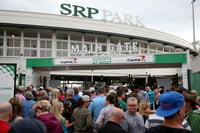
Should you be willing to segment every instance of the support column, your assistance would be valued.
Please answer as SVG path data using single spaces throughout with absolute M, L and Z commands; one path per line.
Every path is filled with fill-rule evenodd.
M 37 32 L 37 57 L 40 57 L 40 32 Z
M 7 55 L 7 30 L 4 30 L 3 39 L 3 57 L 6 57 Z
M 22 28 L 21 30 L 20 44 L 20 53 L 19 57 L 20 55 L 19 69 L 19 77 L 18 75 L 19 79 L 19 85 L 22 85 L 22 78 L 23 74 L 22 76 L 23 72 L 23 65 L 21 65 L 25 63 L 23 63 L 24 59 L 23 56 L 24 58 L 24 32 Z
M 97 52 L 96 50 L 98 43 L 98 39 L 96 35 L 95 38 L 95 44 L 94 51 L 95 49 L 95 53 L 96 57 L 97 55 L 98 50 Z M 91 50 L 94 54 L 93 48 L 94 47 L 91 47 Z M 91 45 L 92 45 L 92 44 L 91 43 Z
M 110 55 L 110 38 L 111 37 L 107 36 L 107 55 Z
M 85 34 L 83 32 L 82 37 L 82 39 L 81 46 L 82 49 L 81 52 L 82 50 L 81 55 L 84 56 L 84 51 L 83 53 L 84 49 L 85 38 Z
M 188 62 L 186 64 L 182 64 L 182 72 L 183 76 L 182 74 L 183 87 L 189 90 L 191 90 L 190 79 L 191 68 L 190 67 L 190 52 L 188 48 L 187 51 L 186 55 L 187 54 L 186 56 L 187 60 L 186 62 Z
M 56 37 L 56 32 L 57 31 L 53 30 L 52 35 L 52 57 L 55 58 L 56 56 L 56 48 L 57 44 Z
M 71 52 L 70 51 L 71 47 L 70 34 L 68 34 L 68 57 L 70 57 Z
M 23 29 L 21 29 L 21 33 L 20 42 L 20 56 L 21 54 L 24 55 L 24 33 Z

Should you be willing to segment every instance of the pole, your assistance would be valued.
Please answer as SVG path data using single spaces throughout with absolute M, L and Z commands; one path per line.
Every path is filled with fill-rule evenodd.
M 93 86 L 94 79 L 93 78 L 93 69 L 91 69 L 91 85 Z
M 193 45 L 195 51 L 196 49 L 195 41 L 196 43 L 195 36 L 195 23 L 194 10 L 194 2 L 197 0 L 192 0 L 191 4 L 192 2 L 192 14 L 193 28 Z
M 19 75 L 19 86 L 22 85 L 22 75 L 23 77 L 22 72 L 22 64 L 23 58 L 23 54 L 20 54 L 20 62 Z

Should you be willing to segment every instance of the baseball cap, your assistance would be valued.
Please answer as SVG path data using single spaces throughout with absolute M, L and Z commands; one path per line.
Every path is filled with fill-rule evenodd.
M 83 95 L 82 97 L 82 101 L 91 101 L 91 100 L 90 96 L 86 95 Z
M 90 87 L 89 90 L 90 92 L 94 92 L 95 90 L 95 88 L 94 87 Z
M 156 113 L 158 116 L 167 117 L 168 117 L 175 114 L 184 104 L 184 99 L 183 95 L 177 92 L 173 91 L 167 91 L 169 92 L 164 92 L 159 98 L 159 103 L 160 105 L 157 110 Z

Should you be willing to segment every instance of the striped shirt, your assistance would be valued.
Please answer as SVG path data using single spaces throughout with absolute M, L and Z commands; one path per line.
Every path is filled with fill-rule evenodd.
M 145 124 L 145 128 L 150 129 L 148 128 L 154 127 L 158 125 L 162 125 L 164 121 L 164 117 L 161 117 L 155 114 L 152 114 L 148 116 L 150 117 L 146 120 Z M 191 131 L 191 128 L 187 121 L 184 119 L 184 122 L 183 120 L 182 124 L 184 128 Z

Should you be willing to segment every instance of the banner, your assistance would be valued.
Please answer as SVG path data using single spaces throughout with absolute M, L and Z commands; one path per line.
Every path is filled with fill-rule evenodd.
M 139 55 L 137 56 L 117 56 L 119 57 L 114 56 L 98 57 L 86 57 L 82 58 L 76 57 L 70 58 L 54 59 L 54 64 L 55 66 L 74 65 L 92 65 L 109 64 L 132 64 L 149 63 L 153 63 L 154 61 L 154 56 L 152 55 Z
M 10 98 L 12 98 L 14 95 L 14 91 L 16 83 L 15 84 L 16 78 L 16 64 L 0 64 L 0 102 L 8 102 Z

